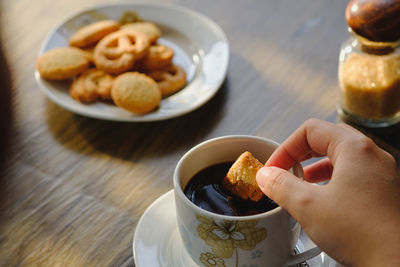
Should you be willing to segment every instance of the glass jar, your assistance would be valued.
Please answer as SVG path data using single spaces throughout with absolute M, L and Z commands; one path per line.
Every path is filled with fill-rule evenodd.
M 338 75 L 340 87 L 340 102 L 338 108 L 338 113 L 346 119 L 363 126 L 372 127 L 385 127 L 400 122 L 400 42 L 373 42 L 358 35 L 349 30 L 353 36 L 342 44 L 340 53 Z

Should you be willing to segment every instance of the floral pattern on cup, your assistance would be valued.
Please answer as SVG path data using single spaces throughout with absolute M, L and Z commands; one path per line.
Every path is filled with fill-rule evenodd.
M 210 267 L 225 267 L 225 263 L 223 259 L 210 252 L 206 252 L 208 253 L 201 253 L 200 258 L 200 260 L 205 266 Z
M 267 238 L 267 231 L 265 228 L 256 226 L 259 220 L 235 221 L 225 220 L 215 221 L 211 218 L 197 214 L 196 217 L 200 224 L 198 225 L 197 230 L 198 236 L 205 241 L 207 245 L 211 247 L 213 253 L 218 257 L 228 259 L 232 257 L 235 251 L 236 263 L 238 263 L 238 257 L 239 259 L 238 249 L 247 250 L 253 250 L 257 244 Z

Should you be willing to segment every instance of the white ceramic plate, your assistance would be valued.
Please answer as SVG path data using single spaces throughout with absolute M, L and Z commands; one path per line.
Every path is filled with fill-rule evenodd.
M 136 115 L 110 104 L 101 102 L 90 104 L 83 104 L 71 98 L 68 92 L 68 83 L 50 81 L 42 79 L 36 70 L 35 77 L 42 91 L 53 101 L 60 106 L 72 112 L 89 117 L 106 120 L 140 122 L 162 120 L 182 115 L 194 110 L 204 104 L 216 94 L 226 75 L 229 57 L 229 47 L 227 39 L 224 33 L 218 25 L 204 15 L 182 7 L 163 4 L 122 4 L 96 7 L 81 12 L 70 17 L 57 26 L 49 33 L 42 46 L 39 54 L 56 47 L 64 47 L 68 45 L 67 40 L 76 30 L 85 25 L 103 19 L 110 19 L 119 20 L 125 12 L 136 12 L 142 20 L 155 22 L 162 31 L 162 36 L 158 43 L 166 44 L 175 50 L 174 63 L 184 68 L 187 74 L 188 82 L 185 88 L 173 95 L 162 100 L 158 110 L 144 115 Z
M 139 221 L 134 234 L 133 247 L 133 253 L 136 267 L 168 267 L 172 266 L 177 267 L 199 267 L 192 260 L 184 247 L 179 235 L 176 217 L 175 205 L 173 189 L 160 197 L 149 206 L 144 213 Z M 341 266 L 323 252 L 321 254 L 309 260 L 305 263 L 300 266 L 319 267 L 337 267 Z M 315 246 L 305 233 L 301 232 L 299 240 L 297 244 L 297 249 L 301 252 L 311 248 Z

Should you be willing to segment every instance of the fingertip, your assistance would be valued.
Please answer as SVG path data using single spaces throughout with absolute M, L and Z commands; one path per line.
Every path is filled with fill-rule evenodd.
M 259 187 L 263 189 L 265 184 L 266 179 L 271 175 L 272 171 L 270 167 L 261 167 L 263 168 L 259 169 L 256 175 L 256 180 L 259 186 Z
M 300 215 L 305 211 L 301 211 L 301 209 L 305 208 L 307 203 L 311 203 L 314 196 L 314 188 L 290 172 L 277 167 L 266 167 L 264 166 L 257 172 L 256 179 L 261 189 L 266 195 L 292 214 Z

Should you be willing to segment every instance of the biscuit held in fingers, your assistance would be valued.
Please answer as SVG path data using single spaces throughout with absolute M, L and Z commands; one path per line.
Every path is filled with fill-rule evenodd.
M 71 78 L 81 73 L 86 70 L 89 66 L 89 61 L 86 54 L 81 50 L 77 48 L 69 47 L 64 47 L 62 48 L 57 48 L 47 51 L 40 55 L 36 62 L 36 67 L 40 74 L 42 78 L 53 80 L 63 80 Z
M 161 100 L 161 93 L 156 82 L 147 76 L 143 74 L 136 72 L 128 72 L 118 76 L 115 80 L 112 88 L 111 95 L 113 100 L 116 105 L 122 108 L 137 114 L 142 114 L 147 113 L 157 108 Z
M 118 22 L 111 20 L 102 20 L 85 26 L 79 29 L 74 35 L 70 37 L 68 41 L 70 46 L 74 46 L 77 47 L 82 48 L 96 44 L 98 41 L 110 33 L 118 30 L 120 26 Z
M 256 174 L 259 169 L 263 167 L 263 164 L 253 157 L 252 153 L 245 151 L 247 152 L 242 153 L 239 157 L 231 167 L 228 173 L 222 182 L 222 186 L 228 191 L 232 194 L 239 197 L 244 200 L 250 200 L 255 202 L 259 201 L 264 197 L 264 193 L 260 189 L 256 181 Z
M 118 74 L 128 70 L 133 66 L 135 60 L 143 58 L 147 53 L 149 46 L 148 38 L 143 34 L 135 32 L 124 31 L 120 30 L 112 33 L 103 38 L 96 46 L 94 52 L 94 59 L 96 67 L 109 73 L 114 74 Z
M 186 83 L 186 74 L 184 70 L 180 67 L 175 65 L 171 65 L 161 70 L 157 70 L 148 72 L 147 75 L 154 79 L 157 83 L 162 93 L 163 97 L 170 95 L 176 92 L 184 87 Z

